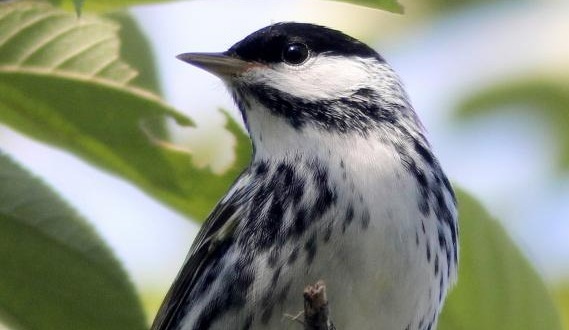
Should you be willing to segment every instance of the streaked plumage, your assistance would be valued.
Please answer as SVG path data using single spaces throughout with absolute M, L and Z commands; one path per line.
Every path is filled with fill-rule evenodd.
M 310 24 L 279 23 L 257 31 L 221 54 L 182 54 L 180 58 L 220 76 L 227 85 L 242 113 L 254 147 L 252 162 L 216 207 L 202 228 L 181 271 L 166 298 L 153 325 L 154 330 L 197 329 L 299 329 L 299 325 L 283 315 L 302 312 L 302 289 L 322 278 L 327 284 L 333 321 L 338 329 L 424 330 L 434 328 L 448 289 L 455 280 L 458 260 L 458 233 L 454 195 L 449 183 L 433 153 L 399 79 L 379 54 L 364 44 L 337 31 Z

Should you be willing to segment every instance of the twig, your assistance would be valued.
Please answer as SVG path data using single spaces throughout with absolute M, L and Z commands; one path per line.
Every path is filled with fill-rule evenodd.
M 319 280 L 316 284 L 307 286 L 304 291 L 304 330 L 336 330 L 330 319 L 330 312 L 326 292 L 326 287 L 323 281 Z

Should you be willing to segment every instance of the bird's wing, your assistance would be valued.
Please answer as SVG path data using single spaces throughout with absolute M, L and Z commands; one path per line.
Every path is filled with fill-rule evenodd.
M 216 206 L 200 230 L 193 244 L 181 270 L 166 296 L 152 325 L 151 330 L 169 330 L 176 329 L 186 313 L 187 299 L 191 293 L 199 277 L 203 272 L 204 266 L 210 264 L 211 258 L 222 243 L 232 236 L 232 234 L 242 215 L 241 198 L 239 191 L 240 182 L 248 175 L 244 172 L 230 190 L 226 198 Z

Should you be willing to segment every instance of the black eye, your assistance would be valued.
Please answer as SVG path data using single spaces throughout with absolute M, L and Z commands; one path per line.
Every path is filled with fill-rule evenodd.
M 282 57 L 283 61 L 289 64 L 297 65 L 303 63 L 309 56 L 309 51 L 307 46 L 302 43 L 297 42 L 293 43 L 287 44 L 283 50 Z

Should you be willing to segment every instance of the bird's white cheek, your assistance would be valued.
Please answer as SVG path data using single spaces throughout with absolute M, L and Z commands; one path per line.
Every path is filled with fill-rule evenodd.
M 261 83 L 267 86 L 309 101 L 320 101 L 324 99 L 336 99 L 344 96 L 348 96 L 363 85 L 369 84 L 373 77 L 374 72 L 370 68 L 370 63 L 365 59 L 346 58 L 326 56 L 321 56 L 309 60 L 301 65 L 295 66 L 282 63 L 276 64 L 271 67 L 257 67 L 250 70 L 242 77 L 245 82 Z

